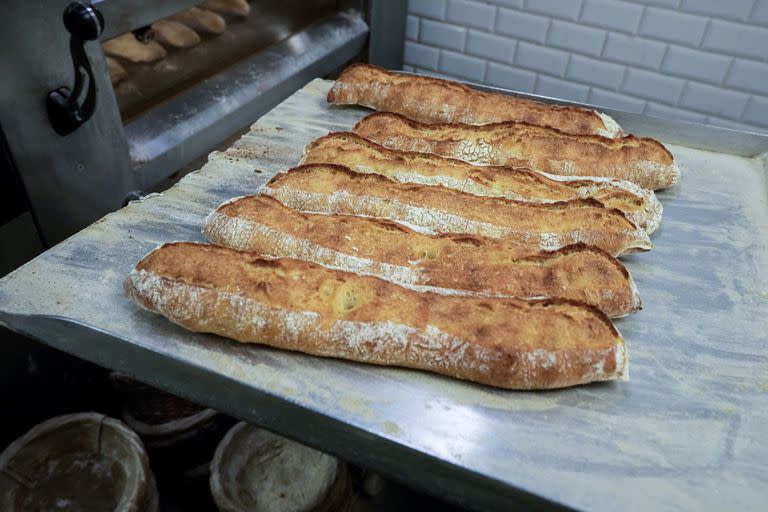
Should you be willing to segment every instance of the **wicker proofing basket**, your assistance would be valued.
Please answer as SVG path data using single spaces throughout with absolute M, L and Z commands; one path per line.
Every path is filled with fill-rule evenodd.
M 17 512 L 32 510 L 111 510 L 131 512 L 155 512 L 158 508 L 158 496 L 154 480 L 142 442 L 137 435 L 118 420 L 95 413 L 81 413 L 55 417 L 37 425 L 7 447 L 0 457 L 0 511 Z
M 121 419 L 141 437 L 152 460 L 153 466 L 159 477 L 173 475 L 179 476 L 189 470 L 209 462 L 218 443 L 234 421 L 212 409 L 204 408 L 194 403 L 144 384 L 123 374 L 112 372 L 110 379 L 121 400 Z
M 205 408 L 187 400 L 175 396 L 145 384 L 119 372 L 112 372 L 109 376 L 113 386 L 120 396 L 123 408 L 131 418 L 145 425 L 162 425 L 183 418 L 193 417 L 205 409 Z
M 351 483 L 346 465 L 336 458 L 253 426 L 241 422 L 231 429 L 218 446 L 211 465 L 210 488 L 219 512 L 323 512 L 350 511 L 353 501 Z

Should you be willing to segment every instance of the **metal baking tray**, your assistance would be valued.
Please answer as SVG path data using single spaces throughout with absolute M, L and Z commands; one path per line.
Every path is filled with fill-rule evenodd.
M 367 112 L 357 107 L 329 107 L 324 100 L 331 82 L 315 79 L 262 118 L 227 151 L 211 154 L 208 163 L 171 189 L 109 215 L 0 280 L 0 323 L 63 350 L 131 375 L 166 390 L 264 426 L 473 509 L 501 510 L 513 506 L 602 510 L 757 510 L 764 505 L 768 490 L 768 196 L 766 164 L 768 137 L 607 111 L 629 130 L 662 137 L 683 167 L 682 183 L 659 194 L 665 208 L 662 225 L 654 235 L 655 251 L 624 258 L 641 292 L 644 310 L 615 323 L 628 342 L 631 380 L 545 392 L 509 392 L 405 369 L 379 367 L 239 344 L 219 337 L 187 332 L 161 317 L 142 311 L 122 295 L 122 280 L 140 258 L 160 243 L 176 240 L 202 240 L 199 227 L 205 215 L 227 198 L 252 193 L 275 173 L 296 165 L 306 142 L 330 131 L 348 129 Z

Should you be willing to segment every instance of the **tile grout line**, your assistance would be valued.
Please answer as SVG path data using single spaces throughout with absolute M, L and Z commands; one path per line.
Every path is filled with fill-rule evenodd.
M 728 79 L 733 68 L 735 64 L 735 58 L 731 56 L 727 69 L 719 83 L 720 88 L 725 88 L 725 84 Z
M 605 28 L 612 23 L 612 18 L 595 18 L 608 24 L 601 27 L 582 20 L 587 10 L 587 0 L 582 0 L 577 10 L 566 19 L 563 9 L 546 14 L 547 7 L 541 12 L 530 10 L 535 2 L 526 0 L 518 5 L 503 6 L 494 2 L 468 2 L 460 4 L 467 12 L 485 17 L 488 33 L 500 39 L 490 41 L 493 45 L 492 55 L 472 54 L 468 52 L 471 29 L 455 11 L 451 22 L 446 18 L 453 2 L 448 0 L 441 2 L 438 11 L 423 15 L 408 14 L 416 17 L 413 37 L 406 40 L 423 46 L 437 52 L 437 71 L 441 72 L 451 51 L 472 59 L 465 62 L 486 82 L 491 75 L 491 65 L 509 66 L 520 71 L 520 78 L 533 83 L 534 91 L 541 87 L 544 76 L 560 79 L 586 91 L 588 101 L 600 90 L 621 94 L 634 101 L 646 111 L 652 103 L 693 113 L 699 117 L 724 117 L 742 120 L 750 112 L 749 105 L 768 100 L 768 92 L 758 91 L 761 84 L 752 78 L 762 76 L 764 66 L 768 65 L 768 53 L 759 54 L 756 44 L 765 39 L 762 32 L 754 29 L 768 29 L 751 19 L 761 5 L 759 1 L 752 1 L 744 12 L 750 14 L 733 17 L 689 11 L 679 1 L 676 7 L 635 4 L 630 13 L 639 17 L 632 31 Z M 586 30 L 601 30 L 603 36 L 598 52 L 591 52 L 592 44 L 576 49 L 550 43 L 555 31 L 554 22 L 561 21 L 568 25 L 581 25 Z M 566 64 L 560 72 L 541 71 L 517 64 L 520 57 L 520 45 L 524 42 L 536 48 L 551 50 L 550 58 L 556 63 L 566 56 Z M 621 74 L 616 86 L 608 87 L 598 80 L 603 74 L 595 73 L 571 79 L 569 74 L 577 68 L 578 58 L 603 60 L 613 66 L 622 65 Z M 508 26 L 500 22 L 502 12 L 529 15 L 537 27 L 544 26 L 543 39 L 529 40 L 513 33 L 503 34 L 497 32 L 498 28 Z M 650 85 L 658 82 L 664 90 L 668 82 L 679 91 L 674 98 L 657 99 L 626 92 L 633 68 L 645 73 Z M 611 45 L 612 58 L 607 56 L 610 38 L 615 33 L 634 40 L 631 51 L 644 42 L 653 43 L 652 50 L 661 54 L 658 63 L 649 62 L 645 64 L 642 59 L 630 58 L 632 52 L 619 52 Z M 643 36 L 641 32 L 651 13 L 657 16 L 663 15 L 670 27 L 678 26 L 679 37 L 695 36 L 684 42 L 665 40 L 665 36 Z M 446 33 L 460 32 L 461 44 L 450 49 L 437 42 L 424 43 L 424 24 L 433 21 L 447 28 Z M 736 103 L 738 112 L 729 109 L 728 115 L 707 113 L 694 106 L 683 108 L 683 101 L 699 102 L 704 108 L 719 110 L 707 102 L 707 96 L 694 96 L 701 86 L 702 94 L 715 94 Z M 682 58 L 682 71 L 696 64 L 698 57 L 685 51 L 699 52 L 705 63 L 714 61 L 713 69 L 723 69 L 722 74 L 710 75 L 706 64 L 693 71 L 698 77 L 680 75 L 677 67 L 664 72 L 665 66 L 674 64 L 673 55 Z M 721 42 L 720 29 L 725 36 L 741 33 L 742 28 L 755 43 L 739 49 L 727 50 L 728 42 Z M 738 70 L 742 85 L 727 85 Z M 614 79 L 619 70 L 606 66 Z M 549 59 L 531 63 L 541 68 Z M 597 33 L 589 33 L 590 41 L 594 41 Z M 692 31 L 682 30 L 690 22 Z M 704 43 L 720 48 L 705 48 Z M 631 89 L 644 91 L 635 84 Z M 528 28 L 523 19 L 521 28 Z M 637 51 L 648 51 L 640 46 Z M 746 67 L 740 67 L 740 59 Z M 626 11 L 618 10 L 619 16 Z
M 708 34 L 711 29 L 712 23 L 712 18 L 708 18 L 706 24 L 705 28 L 702 34 L 701 38 L 699 42 L 696 46 L 696 50 L 702 48 L 702 45 L 706 39 Z
M 642 27 L 646 17 L 647 11 L 647 5 L 643 5 L 641 15 L 636 29 L 633 34 L 635 36 L 639 36 L 641 27 Z
M 665 63 L 670 50 L 670 46 L 668 43 L 665 47 L 664 52 L 661 59 L 659 63 L 655 69 L 657 71 L 662 72 Z

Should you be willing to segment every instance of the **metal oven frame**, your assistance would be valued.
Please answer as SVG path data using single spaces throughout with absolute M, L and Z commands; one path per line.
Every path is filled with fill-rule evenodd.
M 3 79 L 0 83 L 0 123 L 33 214 L 24 217 L 30 229 L 34 218 L 37 232 L 43 247 L 50 247 L 106 214 L 121 207 L 131 191 L 145 191 L 250 124 L 311 79 L 333 72 L 358 57 L 393 69 L 401 67 L 405 25 L 406 0 L 338 0 L 336 13 L 196 84 L 123 125 L 100 45 L 95 42 L 86 43 L 86 52 L 94 70 L 97 100 L 94 116 L 73 133 L 62 137 L 53 131 L 47 118 L 45 100 L 48 92 L 73 81 L 68 41 L 69 35 L 62 22 L 62 13 L 71 0 L 53 0 L 41 3 L 22 0 L 8 0 L 0 26 L 0 45 L 6 49 L 0 56 Z M 103 40 L 150 24 L 156 20 L 201 2 L 197 0 L 99 0 L 91 2 L 105 17 Z

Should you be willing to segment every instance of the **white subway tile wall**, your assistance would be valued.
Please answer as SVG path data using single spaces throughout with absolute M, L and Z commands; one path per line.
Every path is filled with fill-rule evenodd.
M 408 0 L 404 70 L 464 80 L 656 116 L 689 120 L 721 126 L 768 132 L 768 0 Z

